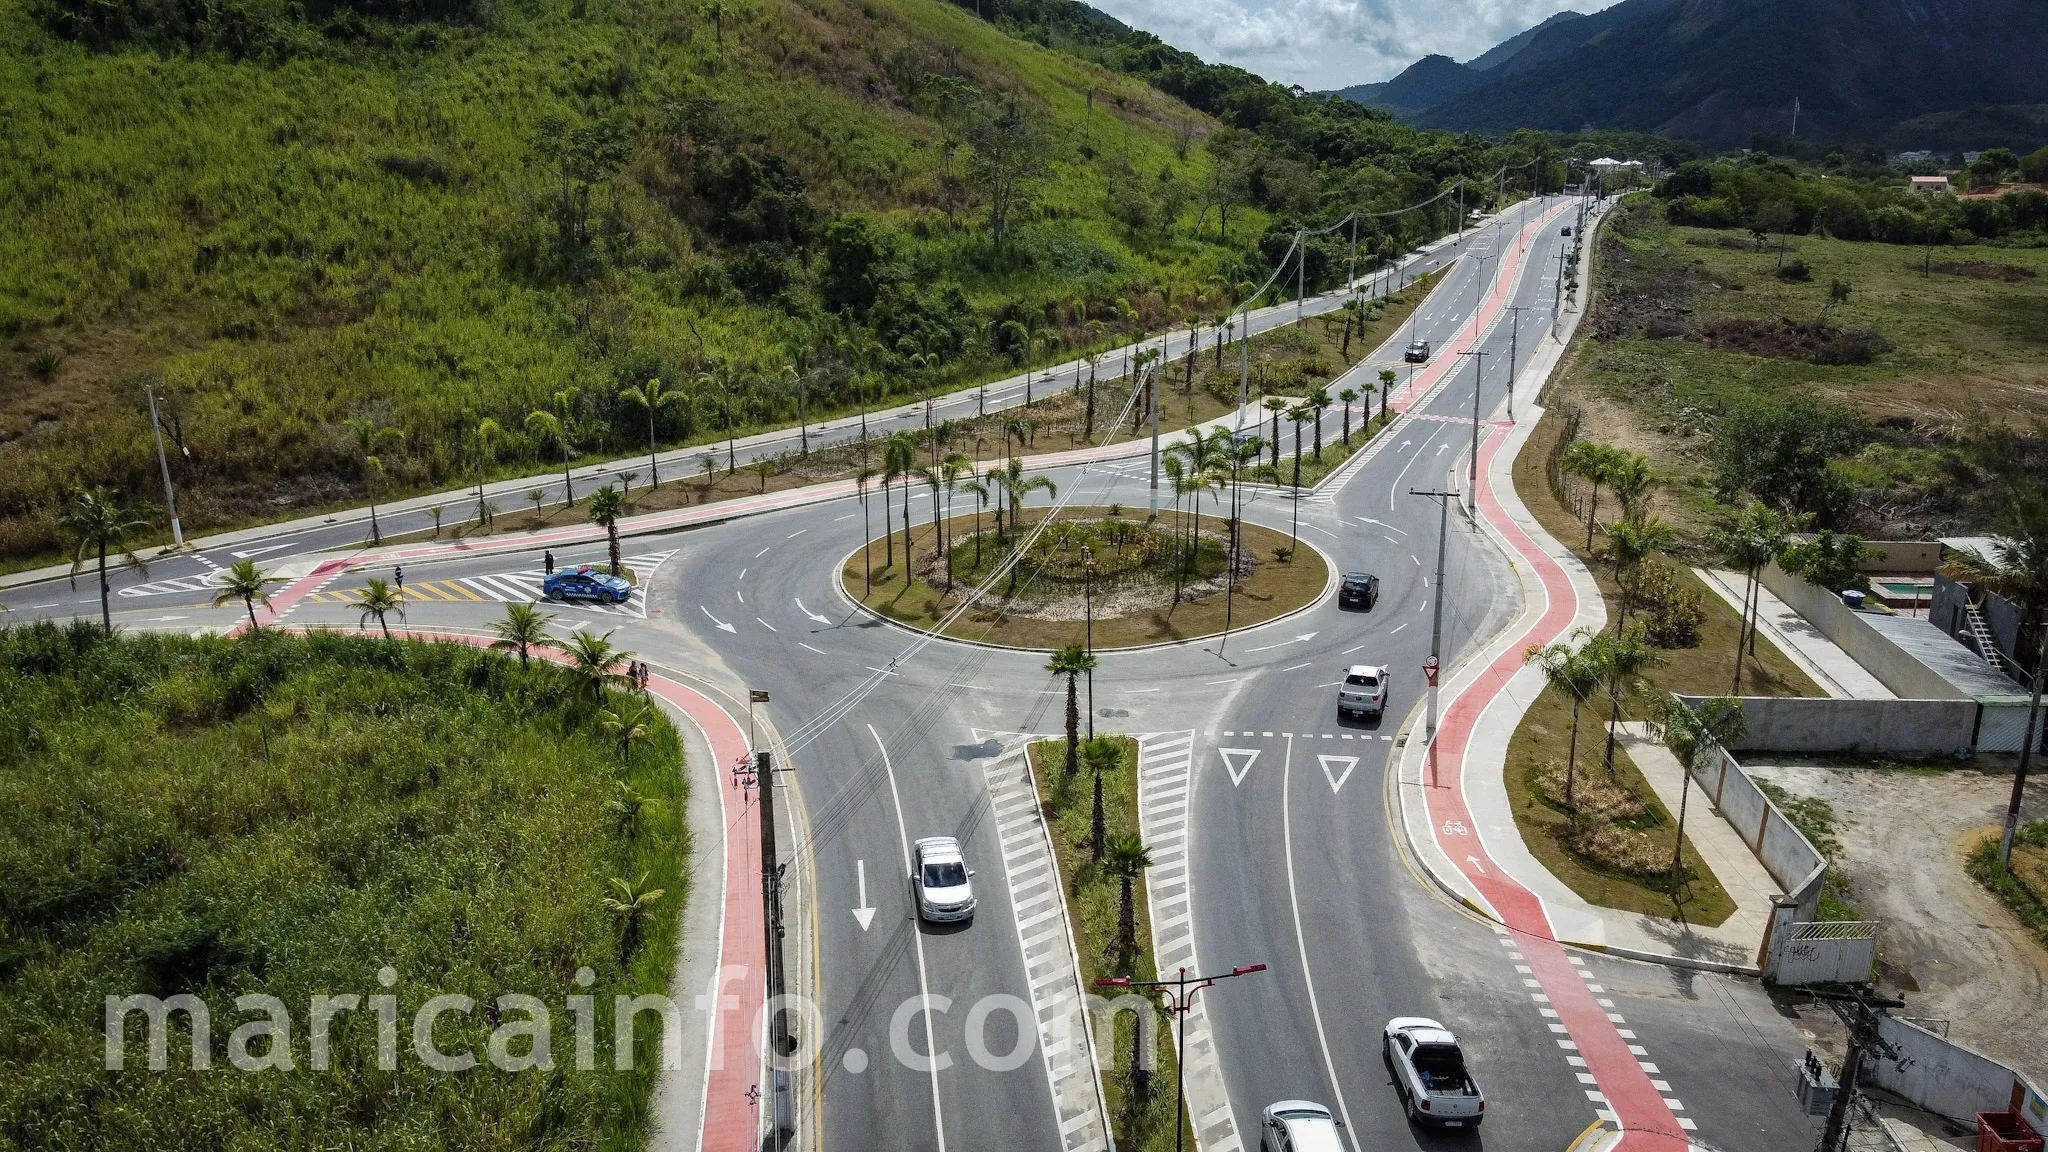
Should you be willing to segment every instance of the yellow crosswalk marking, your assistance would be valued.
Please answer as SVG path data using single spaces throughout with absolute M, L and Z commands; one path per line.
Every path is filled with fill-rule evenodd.
M 480 601 L 484 598 L 477 595 L 466 587 L 453 581 L 443 582 L 443 586 L 449 589 L 470 601 Z

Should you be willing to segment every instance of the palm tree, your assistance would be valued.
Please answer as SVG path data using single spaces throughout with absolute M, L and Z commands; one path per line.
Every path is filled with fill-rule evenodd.
M 397 429 L 378 425 L 368 420 L 352 419 L 345 422 L 358 456 L 362 461 L 372 527 L 371 545 L 381 544 L 381 534 L 376 505 L 375 479 L 384 472 L 381 455 L 385 448 L 402 440 L 402 435 Z
M 950 548 L 952 512 L 951 507 L 955 495 L 965 482 L 970 491 L 981 486 L 968 478 L 973 476 L 971 459 L 962 453 L 952 453 L 940 465 L 940 477 L 945 493 L 945 513 L 947 529 L 939 542 L 939 548 L 946 579 L 946 588 L 949 593 L 953 586 L 953 567 Z
M 2022 636 L 2030 623 L 2038 635 L 2036 661 L 2030 684 L 2030 707 L 2014 784 L 2002 831 L 1999 860 L 2008 870 L 2032 755 L 2039 740 L 2037 732 L 2045 672 L 2048 668 L 2048 620 L 2042 619 L 2048 604 L 2048 497 L 2034 477 L 2033 487 L 2014 496 L 2004 517 L 2008 533 L 1994 537 L 1990 556 L 1968 549 L 1951 558 L 1944 569 L 1945 574 L 2003 596 L 2019 605 Z
M 1091 817 L 1091 859 L 1100 862 L 1106 853 L 1106 817 L 1103 793 L 1103 774 L 1118 769 L 1122 759 L 1122 749 L 1115 739 L 1108 737 L 1090 738 L 1081 748 L 1081 758 L 1091 772 L 1093 779 L 1093 803 Z
M 1582 628 L 1574 631 L 1570 639 L 1542 647 L 1532 646 L 1524 655 L 1524 663 L 1538 663 L 1550 685 L 1563 691 L 1572 700 L 1572 718 L 1569 745 L 1565 802 L 1567 808 L 1575 808 L 1575 778 L 1577 739 L 1581 708 L 1602 683 L 1604 670 L 1601 663 L 1607 646 L 1604 638 Z
M 1606 481 L 1619 454 L 1612 446 L 1576 439 L 1565 451 L 1560 460 L 1560 467 L 1565 473 L 1579 477 L 1591 484 L 1591 495 L 1587 513 L 1587 533 L 1585 551 L 1591 552 L 1596 520 L 1600 486 Z
M 656 798 L 642 794 L 632 787 L 626 780 L 616 782 L 616 795 L 605 803 L 605 810 L 614 816 L 619 834 L 630 839 L 636 834 L 639 817 L 646 812 L 660 812 L 663 804 Z
M 1347 388 L 1339 391 L 1338 398 L 1343 404 L 1342 427 L 1342 443 L 1348 449 L 1351 436 L 1351 428 L 1352 406 L 1360 397 L 1359 391 L 1354 388 Z M 1370 414 L 1368 409 L 1368 423 L 1370 418 Z
M 636 948 L 644 921 L 651 915 L 652 907 L 665 893 L 664 889 L 646 887 L 650 874 L 644 871 L 638 879 L 630 882 L 616 877 L 609 880 L 613 895 L 602 898 L 602 906 L 606 913 L 621 924 L 621 960 L 627 960 Z
M 560 646 L 568 658 L 570 670 L 579 683 L 580 692 L 595 703 L 603 704 L 606 688 L 624 683 L 627 678 L 619 669 L 620 665 L 627 662 L 635 655 L 631 652 L 614 648 L 610 640 L 611 631 L 599 636 L 579 630 Z
M 868 485 L 874 477 L 874 471 L 866 465 L 859 469 L 856 478 L 857 494 L 861 504 L 863 523 L 863 533 L 864 595 L 872 593 L 871 533 L 869 517 Z
M 721 408 L 725 419 L 728 443 L 728 475 L 736 472 L 735 423 L 733 399 L 746 383 L 748 373 L 730 358 L 722 355 L 713 358 L 710 369 L 698 375 L 698 383 L 717 390 L 721 399 Z
M 1021 459 L 1012 455 L 1000 470 L 992 470 L 995 481 L 1002 490 L 1011 513 L 1011 530 L 1015 532 L 1020 530 L 1022 506 L 1031 491 L 1044 490 L 1050 499 L 1057 496 L 1057 484 L 1048 477 L 1041 475 L 1026 477 Z M 1014 593 L 1018 574 L 1018 566 L 1013 564 L 1010 568 L 1008 592 Z M 998 518 L 998 534 L 1001 534 L 1001 506 L 999 503 Z
M 601 710 L 598 716 L 600 729 L 618 741 L 622 769 L 630 767 L 631 751 L 634 744 L 645 741 L 651 734 L 650 707 L 642 701 L 629 701 L 619 706 Z
M 1392 391 L 1395 390 L 1398 378 L 1396 372 L 1390 369 L 1381 369 L 1378 374 L 1378 389 L 1381 399 L 1381 423 L 1383 428 L 1388 421 L 1388 407 Z M 1369 423 L 1370 415 L 1368 410 L 1367 417 Z
M 490 465 L 495 460 L 495 444 L 503 429 L 494 418 L 485 417 L 478 421 L 471 435 L 476 475 L 477 515 L 476 519 L 478 528 L 482 529 L 488 524 L 490 512 L 484 493 L 484 481 Z
M 564 472 L 565 503 L 573 508 L 575 502 L 571 474 L 571 465 L 575 449 L 574 437 L 576 431 L 573 419 L 575 393 L 571 390 L 560 390 L 553 393 L 554 411 L 534 410 L 525 417 L 524 428 L 529 436 L 553 445 L 561 453 Z
M 1300 485 L 1300 472 L 1302 456 L 1301 447 L 1301 432 L 1302 424 L 1313 417 L 1314 411 L 1306 401 L 1287 406 L 1286 415 L 1293 426 L 1294 445 L 1292 475 L 1290 486 L 1298 489 Z
M 974 537 L 976 546 L 974 564 L 976 571 L 980 567 L 982 555 L 982 535 L 980 529 L 980 519 L 989 501 L 991 493 L 990 485 L 982 479 L 971 479 L 960 482 L 960 491 L 976 499 Z
M 74 589 L 76 575 L 89 558 L 96 557 L 104 629 L 111 634 L 110 589 L 107 564 L 110 551 L 128 568 L 146 572 L 146 565 L 128 543 L 130 535 L 150 526 L 139 508 L 134 514 L 121 507 L 119 495 L 106 486 L 75 489 L 71 501 L 58 516 L 58 528 L 74 541 L 71 582 Z
M 652 377 L 643 386 L 627 386 L 617 395 L 621 401 L 643 408 L 647 415 L 651 488 L 659 488 L 656 423 L 657 414 L 664 409 L 686 405 L 687 399 L 684 393 L 667 387 L 659 377 Z
M 1065 675 L 1067 679 L 1066 708 L 1065 716 L 1067 736 L 1063 775 L 1070 779 L 1078 770 L 1080 713 L 1078 693 L 1078 678 L 1085 673 L 1091 673 L 1096 664 L 1096 658 L 1081 644 L 1069 644 L 1055 651 L 1046 666 L 1047 671 L 1056 675 Z
M 620 544 L 617 521 L 623 509 L 623 498 L 618 490 L 606 484 L 590 495 L 587 512 L 592 523 L 604 528 L 607 535 L 608 553 L 611 575 L 618 576 L 621 570 Z
M 1134 883 L 1152 863 L 1149 851 L 1137 834 L 1127 834 L 1110 840 L 1102 861 L 1105 871 L 1119 881 L 1119 912 L 1117 942 L 1117 966 L 1122 969 L 1136 953 L 1136 933 Z
M 1783 549 L 1794 526 L 1793 519 L 1753 500 L 1732 522 L 1711 534 L 1711 542 L 1727 565 L 1742 572 L 1745 580 L 1731 695 L 1740 697 L 1745 649 L 1752 643 L 1757 621 L 1761 569 L 1774 560 Z
M 1605 636 L 1605 643 L 1596 658 L 1608 688 L 1609 703 L 1605 765 L 1611 775 L 1614 771 L 1614 758 L 1622 696 L 1625 690 L 1632 694 L 1639 689 L 1643 673 L 1661 661 L 1650 646 L 1644 626 L 1638 623 L 1619 633 Z
M 893 532 L 889 491 L 891 483 L 899 480 L 904 481 L 904 533 L 906 580 L 911 566 L 909 512 L 909 491 L 908 482 L 915 467 L 916 442 L 906 433 L 899 432 L 889 436 L 883 444 L 883 501 L 885 509 L 885 531 L 886 565 L 893 565 Z
M 1280 445 L 1280 421 L 1282 416 L 1288 409 L 1287 401 L 1277 396 L 1267 396 L 1261 404 L 1271 414 L 1272 436 L 1270 443 L 1271 447 L 1271 461 L 1277 477 Z
M 1681 800 L 1667 891 L 1676 903 L 1682 879 L 1684 832 L 1692 774 L 1700 752 L 1712 748 L 1724 748 L 1747 734 L 1746 714 L 1740 700 L 1727 696 L 1708 699 L 1694 707 L 1666 692 L 1657 701 L 1656 714 L 1664 729 L 1665 740 L 1681 764 Z
M 244 603 L 252 631 L 260 628 L 254 613 L 254 604 L 259 601 L 269 608 L 271 602 L 266 587 L 271 584 L 283 583 L 283 579 L 266 576 L 251 560 L 244 559 L 230 566 L 223 582 L 219 586 L 212 605 L 217 607 L 239 600 Z
M 1305 402 L 1312 414 L 1314 432 L 1313 441 L 1313 456 L 1319 463 L 1322 458 L 1322 436 L 1321 413 L 1334 402 L 1326 388 L 1318 387 L 1310 392 Z
M 537 610 L 537 605 L 530 603 L 508 603 L 505 618 L 492 624 L 490 629 L 498 638 L 491 644 L 491 648 L 516 650 L 523 670 L 529 666 L 529 653 L 532 648 L 554 646 L 546 631 L 546 624 L 554 618 Z
M 1622 504 L 1624 520 L 1640 520 L 1646 515 L 1649 498 L 1659 484 L 1646 454 L 1616 449 L 1611 460 L 1606 477 L 1609 488 Z
M 360 610 L 359 626 L 365 624 L 374 616 L 385 639 L 392 639 L 386 618 L 388 613 L 395 611 L 404 619 L 403 596 L 382 578 L 371 578 L 367 583 L 361 599 L 356 603 Z
M 1608 526 L 1607 549 L 1614 560 L 1618 587 L 1621 595 L 1616 621 L 1618 631 L 1625 622 L 1634 593 L 1640 584 L 1643 565 L 1651 556 L 1671 550 L 1679 542 L 1676 529 L 1660 517 L 1653 515 L 1643 519 L 1630 519 Z

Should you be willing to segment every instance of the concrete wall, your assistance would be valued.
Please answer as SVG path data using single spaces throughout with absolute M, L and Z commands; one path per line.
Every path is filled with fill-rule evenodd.
M 1897 1059 L 1888 1059 L 1878 1052 L 1865 1064 L 1864 1082 L 1895 1094 L 1921 1108 L 1965 1121 L 1976 1113 L 2010 1110 L 2018 1095 L 2023 1111 L 2041 1108 L 2041 1094 L 2015 1072 L 2001 1064 L 1902 1019 L 1880 1015 L 1878 1034 L 1897 1049 Z
M 1921 574 L 1935 571 L 1941 562 L 1943 547 L 1938 541 L 1864 541 L 1865 547 L 1884 553 L 1882 558 L 1862 561 L 1857 565 L 1859 572 L 1878 573 Z
M 1733 751 L 1766 750 L 1784 752 L 1878 752 L 1906 755 L 1946 754 L 1970 747 L 1979 705 L 1970 700 L 1867 700 L 1816 698 L 1747 697 L 1741 699 L 1747 724 L 1747 736 L 1734 743 Z M 1691 704 L 1699 698 L 1682 697 Z
M 1727 752 L 1718 750 L 1700 755 L 1694 769 L 1695 780 L 1715 807 L 1797 906 L 1791 919 L 1803 921 L 1815 920 L 1820 889 L 1826 867 L 1826 860 L 1770 801 Z
M 1762 570 L 1762 583 L 1903 700 L 1966 699 L 1963 693 L 1866 623 L 1836 595 L 1789 574 L 1773 563 Z

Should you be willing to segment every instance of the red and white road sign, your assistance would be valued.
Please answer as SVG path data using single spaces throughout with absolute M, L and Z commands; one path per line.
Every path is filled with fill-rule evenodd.
M 1439 672 L 1439 665 L 1436 657 L 1432 656 L 1425 660 L 1423 668 L 1428 684 L 1432 686 L 1436 686 Z

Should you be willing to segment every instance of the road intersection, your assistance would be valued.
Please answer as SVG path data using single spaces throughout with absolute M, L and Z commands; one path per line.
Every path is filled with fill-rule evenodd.
M 1543 334 L 1501 324 L 1510 307 L 1548 316 L 1561 219 L 1577 202 L 1553 198 L 1512 208 L 1482 240 L 1489 258 L 1455 263 L 1414 323 L 1438 353 L 1394 403 L 1405 415 L 1308 496 L 1248 485 L 1246 519 L 1285 531 L 1298 513 L 1302 536 L 1344 569 L 1377 572 L 1382 596 L 1372 612 L 1344 611 L 1329 597 L 1290 618 L 1237 635 L 1104 655 L 1094 680 L 1098 724 L 1142 736 L 1141 817 L 1157 853 L 1149 887 L 1161 963 L 1266 964 L 1269 971 L 1209 995 L 1193 1022 L 1211 1056 L 1189 1100 L 1204 1150 L 1255 1146 L 1258 1111 L 1277 1098 L 1319 1099 L 1344 1118 L 1352 1148 L 1470 1146 L 1559 1150 L 1603 1118 L 1628 1126 L 1630 1146 L 1778 1150 L 1812 1138 L 1782 1082 L 1802 1043 L 1751 982 L 1569 952 L 1481 845 L 1444 853 L 1484 897 L 1491 919 L 1446 896 L 1404 828 L 1404 812 L 1421 803 L 1439 845 L 1472 826 L 1453 789 L 1406 784 L 1398 766 L 1427 747 L 1419 711 L 1432 608 L 1444 596 L 1444 663 L 1495 654 L 1462 670 L 1478 680 L 1519 655 L 1521 629 L 1561 630 L 1569 591 L 1539 574 L 1552 599 L 1528 625 L 1522 550 L 1503 540 L 1497 496 L 1482 486 L 1480 520 L 1452 519 L 1445 587 L 1434 586 L 1437 508 L 1410 488 L 1466 489 L 1476 409 L 1483 473 L 1510 438 L 1503 409 L 1509 379 L 1533 359 Z M 641 589 L 631 613 L 557 611 L 556 631 L 616 629 L 625 648 L 713 684 L 769 688 L 776 750 L 801 813 L 800 868 L 816 885 L 793 930 L 813 933 L 821 1028 L 805 1139 L 826 1147 L 1065 1149 L 1097 1146 L 1074 1102 L 1088 1094 L 1086 1063 L 1040 1028 L 1058 983 L 1044 868 L 1029 852 L 1030 813 L 1013 792 L 1018 734 L 1057 732 L 1064 687 L 1037 655 L 921 638 L 860 611 L 840 591 L 836 572 L 862 535 L 850 484 L 650 516 L 630 527 Z M 300 561 L 271 618 L 301 626 L 359 624 L 351 590 L 403 563 L 410 626 L 479 634 L 533 580 L 544 547 L 564 566 L 602 561 L 590 529 L 562 529 L 461 548 L 430 544 Z M 1379 1059 L 1379 1026 L 1395 1014 L 1433 1015 L 1461 1034 L 1490 1101 L 1482 1135 L 1446 1138 L 1408 1125 Z M 955 835 L 986 876 L 974 925 L 920 926 L 904 882 L 911 839 Z M 206 607 L 225 548 L 121 586 L 119 621 L 130 626 L 222 629 L 234 614 Z M 1148 490 L 1141 445 L 1034 460 L 1075 503 L 1141 505 Z M 1391 704 L 1384 720 L 1341 719 L 1330 697 L 1341 666 L 1360 661 L 1392 668 Z M 1449 699 L 1434 764 L 1454 777 L 1481 698 Z M 272 559 L 354 542 L 361 529 L 342 523 L 282 533 Z M 11 595 L 31 616 L 86 610 L 32 589 Z M 387 531 L 409 531 L 417 510 L 386 511 Z M 706 1147 L 736 1147 L 708 1124 L 716 1097 L 706 1101 Z M 1292 303 L 1257 316 L 1268 325 L 1294 320 Z M 744 876 L 726 892 L 744 904 L 754 889 Z

